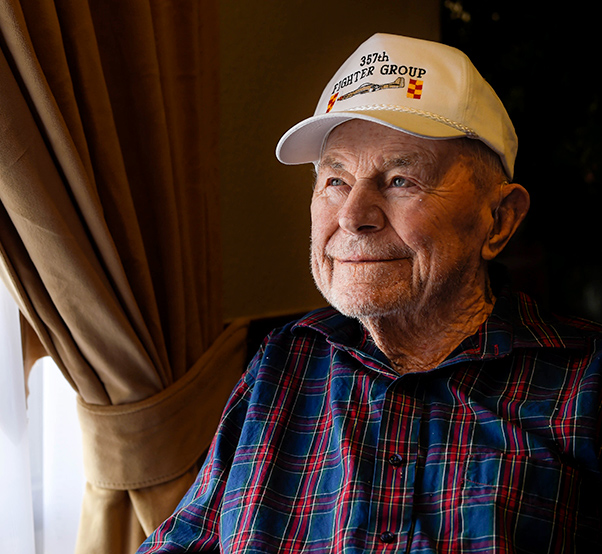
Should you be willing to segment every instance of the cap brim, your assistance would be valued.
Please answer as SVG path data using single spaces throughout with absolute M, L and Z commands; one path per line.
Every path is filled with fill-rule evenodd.
M 320 158 L 325 141 L 331 131 L 336 127 L 349 120 L 358 119 L 372 122 L 382 125 L 419 137 L 434 139 L 445 139 L 461 137 L 470 134 L 431 118 L 427 114 L 418 112 L 392 111 L 375 109 L 349 112 L 335 112 L 317 115 L 302 121 L 287 131 L 280 140 L 276 148 L 276 155 L 279 161 L 288 165 L 317 162 Z

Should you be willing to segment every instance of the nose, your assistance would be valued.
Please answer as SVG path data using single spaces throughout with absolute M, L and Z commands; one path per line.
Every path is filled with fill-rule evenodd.
M 363 183 L 356 183 L 351 189 L 339 211 L 338 215 L 339 219 L 339 226 L 343 229 L 353 234 L 361 234 L 381 230 L 385 224 L 385 216 L 381 205 L 382 197 L 378 190 Z

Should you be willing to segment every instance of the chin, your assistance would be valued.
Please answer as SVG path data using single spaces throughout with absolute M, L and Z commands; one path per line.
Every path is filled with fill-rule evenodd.
M 411 303 L 403 294 L 393 295 L 389 297 L 378 290 L 370 293 L 355 291 L 335 291 L 321 292 L 326 300 L 335 308 L 345 316 L 361 320 L 376 318 L 384 318 L 399 315 L 408 309 Z
M 421 291 L 415 288 L 407 260 L 400 264 L 384 264 L 365 267 L 346 264 L 340 264 L 333 266 L 326 263 L 319 264 L 314 256 L 312 262 L 312 275 L 316 286 L 328 303 L 344 315 L 361 320 L 368 318 L 382 318 L 401 314 L 409 310 L 419 296 Z

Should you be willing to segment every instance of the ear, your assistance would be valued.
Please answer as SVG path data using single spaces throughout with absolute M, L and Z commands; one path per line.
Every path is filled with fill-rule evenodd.
M 524 187 L 516 183 L 507 183 L 502 186 L 500 200 L 492 212 L 492 225 L 488 236 L 484 242 L 481 253 L 483 259 L 488 261 L 493 259 L 502 251 L 525 217 L 528 211 L 530 204 L 530 199 L 529 194 Z

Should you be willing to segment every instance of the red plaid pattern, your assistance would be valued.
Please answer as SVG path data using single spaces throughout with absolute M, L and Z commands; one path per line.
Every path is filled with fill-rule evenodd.
M 526 296 L 501 295 L 490 318 L 437 368 L 425 373 L 398 376 L 361 326 L 330 309 L 317 311 L 269 336 L 231 397 L 206 462 L 195 483 L 172 516 L 148 539 L 139 552 L 316 553 L 404 552 L 421 553 L 549 553 L 602 551 L 600 452 L 602 327 L 581 321 L 541 316 L 537 306 Z

